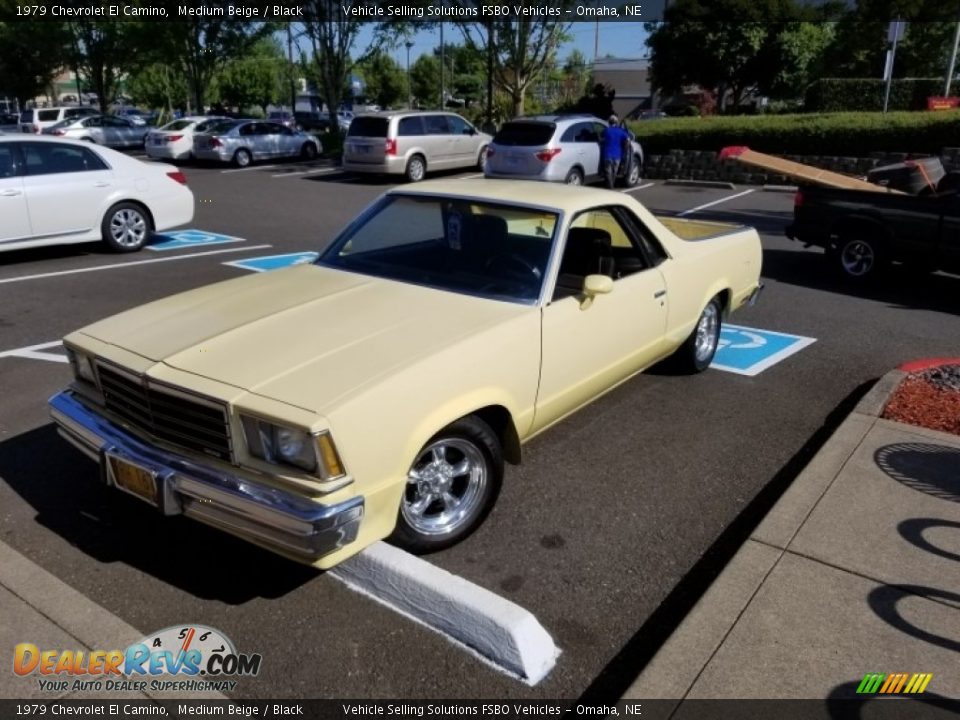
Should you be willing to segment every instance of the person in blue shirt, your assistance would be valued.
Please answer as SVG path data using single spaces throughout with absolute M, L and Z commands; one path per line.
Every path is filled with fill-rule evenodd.
M 602 154 L 606 183 L 608 188 L 614 188 L 621 163 L 625 155 L 629 156 L 629 149 L 630 137 L 626 130 L 619 126 L 619 118 L 615 115 L 611 115 L 608 121 L 609 125 L 603 132 L 602 141 Z

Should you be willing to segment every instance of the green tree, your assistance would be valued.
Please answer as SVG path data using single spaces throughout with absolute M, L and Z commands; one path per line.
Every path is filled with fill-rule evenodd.
M 769 36 L 764 48 L 765 62 L 758 78 L 758 88 L 761 93 L 775 99 L 795 99 L 804 97 L 808 85 L 825 73 L 824 56 L 834 37 L 835 23 L 798 22 L 785 24 Z
M 20 22 L 5 22 L 0 22 L 0 94 L 8 94 L 16 98 L 22 106 L 49 87 L 57 74 L 70 64 L 70 37 L 65 24 L 47 21 L 41 22 L 26 21 Z
M 289 82 L 289 66 L 281 48 L 274 38 L 266 37 L 261 39 L 253 46 L 248 54 L 228 61 L 215 77 L 214 87 L 218 99 L 227 105 L 242 108 L 258 106 L 266 113 L 268 104 L 281 103 L 287 93 Z
M 207 93 L 215 74 L 232 59 L 243 57 L 262 38 L 271 34 L 275 28 L 267 23 L 233 19 L 229 21 L 193 19 L 195 20 L 155 23 L 151 23 L 153 56 L 170 64 L 174 71 L 182 74 L 189 88 L 191 100 L 198 112 L 202 111 L 207 100 Z
M 304 32 L 311 45 L 313 53 L 314 72 L 328 109 L 332 130 L 337 131 L 339 126 L 337 114 L 341 101 L 345 96 L 344 90 L 348 85 L 352 65 L 351 52 L 357 37 L 364 24 L 358 21 L 345 21 L 344 17 L 348 15 L 350 10 L 363 4 L 363 0 L 310 0 L 302 6 L 305 14 Z
M 184 77 L 171 69 L 169 65 L 161 63 L 152 63 L 136 70 L 128 79 L 126 87 L 135 102 L 153 108 L 162 108 L 169 113 L 180 107 L 186 107 L 189 94 L 189 89 Z
M 382 51 L 377 51 L 362 60 L 357 67 L 366 87 L 364 93 L 368 102 L 372 101 L 382 107 L 393 106 L 402 100 L 406 100 L 406 74 L 399 64 L 388 54 Z
M 411 92 L 418 106 L 431 106 L 439 96 L 440 80 L 440 60 L 435 54 L 422 54 L 411 66 L 410 72 Z
M 106 113 L 110 103 L 115 100 L 121 78 L 134 68 L 138 60 L 137 48 L 142 40 L 143 23 L 131 22 L 78 20 L 68 22 L 73 52 L 73 67 L 77 73 L 96 93 L 101 111 Z

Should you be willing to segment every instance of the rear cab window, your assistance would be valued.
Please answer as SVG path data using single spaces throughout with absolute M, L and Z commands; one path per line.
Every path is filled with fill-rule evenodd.
M 549 143 L 555 131 L 556 126 L 552 123 L 540 122 L 506 122 L 494 137 L 494 144 L 509 146 L 540 146 Z
M 59 118 L 59 110 L 53 109 L 51 110 L 41 110 L 37 111 L 37 117 L 38 121 L 44 122 L 57 121 Z

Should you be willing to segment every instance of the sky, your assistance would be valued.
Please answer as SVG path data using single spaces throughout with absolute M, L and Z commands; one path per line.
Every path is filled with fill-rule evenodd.
M 621 58 L 639 58 L 647 54 L 644 43 L 645 35 L 642 23 L 618 21 L 619 22 L 572 22 L 569 33 L 572 39 L 561 48 L 559 55 L 561 65 L 574 48 L 579 49 L 588 61 L 593 61 L 597 27 L 599 26 L 599 56 L 610 55 Z M 418 32 L 413 38 L 414 44 L 410 51 L 410 60 L 411 64 L 422 54 L 429 53 L 439 45 L 439 29 Z M 446 25 L 444 32 L 444 41 L 459 44 L 463 44 L 463 37 L 460 31 L 452 25 Z M 372 30 L 363 29 L 358 38 L 355 55 L 362 53 L 369 43 L 372 35 Z M 406 49 L 401 47 L 390 52 L 401 67 L 406 67 Z

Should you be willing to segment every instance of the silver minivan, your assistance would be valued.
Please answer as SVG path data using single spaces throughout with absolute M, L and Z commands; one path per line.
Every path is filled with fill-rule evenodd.
M 486 156 L 486 148 L 492 137 L 479 131 L 465 119 L 454 113 L 439 111 L 387 111 L 354 116 L 345 139 L 343 154 L 343 167 L 345 171 L 360 173 L 402 175 L 410 182 L 421 181 L 429 171 L 474 167 L 482 171 Z

